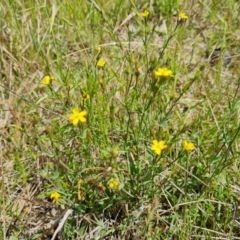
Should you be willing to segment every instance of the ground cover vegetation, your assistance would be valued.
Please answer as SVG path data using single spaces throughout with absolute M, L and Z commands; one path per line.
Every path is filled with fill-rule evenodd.
M 240 1 L 193 0 L 189 1 L 181 0 L 97 1 L 58 0 L 52 1 L 9 0 L 1 2 L 0 91 L 1 96 L 0 125 L 1 129 L 0 162 L 1 169 L 0 180 L 1 189 L 0 200 L 0 239 L 177 239 L 240 239 L 239 206 L 240 189 L 239 182 L 240 144 L 239 140 L 240 120 L 239 64 L 240 32 Z

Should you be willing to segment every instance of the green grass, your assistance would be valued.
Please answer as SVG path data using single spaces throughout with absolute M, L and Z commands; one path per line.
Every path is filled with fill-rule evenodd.
M 60 234 L 63 239 L 181 239 L 240 239 L 239 224 L 239 170 L 240 148 L 239 133 L 240 129 L 239 60 L 239 13 L 240 5 L 237 0 L 223 1 L 127 1 L 123 0 L 109 1 L 60 1 L 41 3 L 33 1 L 9 1 L 1 5 L 1 63 L 0 67 L 1 121 L 1 152 L 0 239 L 50 239 L 66 211 L 72 208 L 73 214 L 68 217 Z M 87 111 L 86 122 L 73 125 L 69 117 L 75 107 Z M 173 71 L 173 77 L 167 78 L 155 77 L 155 71 L 163 66 Z M 153 140 L 164 141 L 167 146 L 158 156 L 151 149 Z M 210 54 L 217 47 L 222 47 L 221 59 L 212 66 L 209 61 Z M 222 66 L 225 51 L 231 52 L 232 60 L 228 66 Z M 55 77 L 51 84 L 44 86 L 40 82 L 47 75 Z M 192 151 L 186 151 L 183 146 L 184 141 L 192 142 L 196 148 Z M 53 191 L 60 194 L 59 202 L 53 203 L 51 198 Z M 177 15 L 184 11 L 189 19 L 179 21 Z M 120 183 L 117 189 L 111 189 L 110 182 L 115 180 Z M 107 61 L 104 67 L 96 66 L 100 59 Z M 140 15 L 145 9 L 150 12 L 146 19 Z M 88 93 L 90 99 L 84 99 Z

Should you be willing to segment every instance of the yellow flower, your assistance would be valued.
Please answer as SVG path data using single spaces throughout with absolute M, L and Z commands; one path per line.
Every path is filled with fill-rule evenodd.
M 195 148 L 194 144 L 190 142 L 184 141 L 183 144 L 184 149 L 188 151 L 191 151 L 195 149 Z
M 118 190 L 119 184 L 119 180 L 115 178 L 116 179 L 111 178 L 108 182 L 109 187 L 114 190 Z
M 46 76 L 42 79 L 41 84 L 44 85 L 49 85 L 54 78 L 55 77 L 47 76 Z
M 61 195 L 57 192 L 52 192 L 50 196 L 51 200 L 52 198 L 53 203 L 58 203 L 59 199 Z
M 90 95 L 88 94 L 83 94 L 82 98 L 85 102 L 86 101 L 89 99 L 90 99 Z
M 79 121 L 82 122 L 86 122 L 86 120 L 85 116 L 87 115 L 87 111 L 84 110 L 84 111 L 79 112 L 78 108 L 73 108 L 73 113 L 69 115 L 69 121 L 70 119 L 73 123 L 73 125 L 77 125 Z
M 188 19 L 188 16 L 183 12 L 178 15 L 181 20 L 184 19 Z
M 152 143 L 151 150 L 152 150 L 158 155 L 160 155 L 163 149 L 167 148 L 167 144 L 166 146 L 164 141 L 161 141 L 153 140 L 153 145 Z
M 102 59 L 101 59 L 97 62 L 97 66 L 100 67 L 104 67 L 106 63 L 106 61 Z
M 115 157 L 113 158 L 117 157 L 118 153 L 118 147 L 114 147 L 111 152 L 112 157 Z
M 95 49 L 99 52 L 101 52 L 102 48 L 99 46 Z
M 160 77 L 168 78 L 169 77 L 173 77 L 173 75 L 172 71 L 166 68 L 158 68 L 157 72 L 156 70 L 155 72 L 155 76 Z
M 147 16 L 148 18 L 149 12 L 145 10 L 145 11 L 141 13 L 141 16 L 146 18 Z

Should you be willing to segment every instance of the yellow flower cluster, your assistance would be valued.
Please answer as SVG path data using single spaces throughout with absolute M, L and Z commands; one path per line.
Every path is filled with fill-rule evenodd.
M 151 145 L 151 150 L 155 152 L 158 155 L 160 155 L 162 151 L 163 150 L 167 148 L 168 147 L 165 143 L 165 141 L 161 141 L 153 140 L 152 147 Z M 193 151 L 195 148 L 194 144 L 191 142 L 184 141 L 183 144 L 183 148 L 188 151 Z

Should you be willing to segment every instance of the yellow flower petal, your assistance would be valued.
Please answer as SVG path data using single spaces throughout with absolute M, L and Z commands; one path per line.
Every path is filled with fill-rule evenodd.
M 73 114 L 75 114 L 79 113 L 79 109 L 77 108 L 73 108 L 72 112 L 73 110 Z
M 72 121 L 73 121 L 73 125 L 77 125 L 79 121 L 79 119 L 75 118 L 73 118 Z
M 88 115 L 87 114 L 87 112 L 85 111 L 83 111 L 79 113 L 79 120 L 82 122 L 86 122 L 86 118 L 84 116 Z

